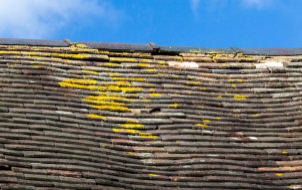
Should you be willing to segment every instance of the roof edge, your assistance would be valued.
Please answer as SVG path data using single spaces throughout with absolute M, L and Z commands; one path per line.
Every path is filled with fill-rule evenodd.
M 73 44 L 84 44 L 89 47 L 98 49 L 102 50 L 121 51 L 140 51 L 145 52 L 168 53 L 193 52 L 207 53 L 211 52 L 224 53 L 241 53 L 249 55 L 269 55 L 274 56 L 297 55 L 302 55 L 302 47 L 278 48 L 239 48 L 235 47 L 225 48 L 198 47 L 174 46 L 160 46 L 154 43 L 141 44 L 127 43 L 119 43 L 97 42 L 73 42 L 69 39 L 59 40 L 52 40 L 30 39 L 6 38 L 0 38 L 0 44 L 7 45 L 20 45 L 39 46 L 62 47 L 67 47 Z

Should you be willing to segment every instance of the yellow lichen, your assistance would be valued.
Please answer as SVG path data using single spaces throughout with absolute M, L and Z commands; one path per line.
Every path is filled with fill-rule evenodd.
M 251 116 L 255 117 L 259 117 L 261 115 L 258 113 Z
M 87 116 L 91 118 L 104 119 L 107 117 L 96 114 L 88 114 Z
M 140 131 L 132 129 L 127 129 L 113 128 L 112 130 L 115 132 L 128 133 L 135 134 L 139 134 L 140 132 Z
M 119 63 L 115 63 L 107 62 L 105 63 L 101 63 L 97 65 L 101 66 L 105 65 L 103 66 L 113 67 L 117 67 L 121 65 Z
M 180 105 L 178 104 L 170 104 L 169 107 L 173 107 L 176 108 Z
M 118 106 L 114 105 L 116 106 L 108 105 L 90 105 L 90 106 L 95 108 L 98 109 L 110 110 L 115 111 L 128 111 L 129 109 L 128 107 L 122 106 Z
M 198 82 L 190 81 L 186 81 L 186 84 L 191 85 L 200 85 L 200 83 Z
M 139 132 L 139 137 L 142 138 L 149 138 L 154 139 L 159 137 L 157 136 L 155 136 L 150 133 L 142 132 L 140 134 Z
M 161 175 L 156 174 L 148 174 L 151 176 L 156 176 L 154 177 L 159 176 Z
M 125 124 L 121 124 L 120 123 L 121 127 L 128 128 L 140 128 L 145 126 L 142 124 L 135 124 L 127 123 Z
M 112 77 L 112 79 L 119 81 L 145 81 L 145 78 L 136 78 L 122 77 Z
M 89 70 L 82 70 L 82 72 L 91 74 L 98 75 L 99 73 L 95 71 Z
M 235 94 L 234 97 L 235 100 L 247 100 L 245 99 L 249 96 L 239 94 Z
M 138 63 L 137 65 L 141 67 L 149 67 L 151 65 L 147 63 Z
M 205 123 L 197 123 L 199 124 L 195 124 L 195 126 L 203 127 L 207 127 L 209 126 Z
M 156 72 L 156 69 L 146 69 L 146 71 L 151 72 Z
M 139 99 L 133 96 L 138 96 L 138 94 L 132 92 L 141 91 L 143 88 L 132 85 L 129 81 L 143 81 L 146 79 L 142 78 L 119 77 L 117 73 L 112 73 L 108 75 L 113 79 L 113 82 L 109 82 L 98 85 L 96 80 L 88 79 L 78 79 L 74 78 L 61 81 L 59 84 L 61 87 L 65 87 L 83 89 L 93 91 L 98 93 L 98 95 L 82 98 L 82 101 L 85 102 L 94 103 L 89 105 L 90 106 L 97 109 L 115 111 L 132 111 L 127 106 L 125 102 L 134 101 L 139 101 Z M 121 128 L 113 128 L 112 130 L 115 132 L 136 134 L 140 138 L 145 138 L 154 139 L 158 137 L 151 134 L 153 133 L 143 132 L 132 128 L 141 128 L 145 126 L 142 124 L 138 124 L 136 120 L 127 119 L 128 121 L 133 123 L 128 123 L 120 124 Z M 87 117 L 101 119 L 105 119 L 106 117 L 96 114 L 88 114 Z M 89 70 L 82 70 L 83 73 L 99 74 L 93 71 Z M 143 98 L 142 101 L 150 101 L 150 99 Z M 151 94 L 154 96 L 161 96 L 161 94 Z M 121 94 L 119 94 L 115 91 L 124 92 Z M 131 96 L 127 95 L 128 92 L 131 92 Z
M 77 47 L 80 48 L 88 48 L 85 44 L 79 43 L 78 43 L 74 45 Z
M 133 119 L 128 119 L 127 122 L 137 123 L 137 120 Z
M 157 93 L 153 93 L 149 95 L 152 97 L 159 97 L 163 95 L 158 93 Z
M 138 62 L 137 59 L 131 58 L 123 58 L 111 57 L 110 60 L 112 62 Z
M 97 81 L 96 80 L 86 79 L 67 79 L 69 80 L 65 80 L 61 82 L 59 82 L 60 86 L 65 87 L 69 87 L 73 85 L 71 84 L 78 84 L 93 85 L 97 83 Z

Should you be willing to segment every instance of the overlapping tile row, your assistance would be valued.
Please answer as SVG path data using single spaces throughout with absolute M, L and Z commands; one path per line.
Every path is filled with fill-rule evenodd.
M 41 47 L 14 45 L 0 45 L 0 183 L 2 189 L 273 189 L 302 189 L 302 61 L 301 56 L 282 57 L 248 56 L 238 53 L 234 54 L 206 53 L 195 52 L 171 55 L 137 52 L 106 51 L 89 48 L 82 44 L 78 44 L 68 47 Z

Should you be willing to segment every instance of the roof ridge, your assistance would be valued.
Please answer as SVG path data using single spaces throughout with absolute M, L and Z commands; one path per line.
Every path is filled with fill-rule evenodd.
M 161 46 L 154 43 L 150 42 L 146 44 L 126 43 L 120 43 L 98 42 L 74 42 L 68 39 L 60 40 L 31 39 L 11 38 L 0 38 L 0 44 L 5 45 L 22 45 L 39 46 L 62 47 L 66 47 L 70 46 L 74 44 L 83 44 L 87 46 L 87 47 L 105 50 L 120 51 L 133 51 L 154 52 L 175 53 L 186 52 L 209 53 L 207 52 L 228 53 L 236 53 L 240 52 L 244 54 L 255 55 L 274 55 L 278 56 L 285 55 L 302 55 L 302 47 L 273 48 L 240 48 L 236 47 L 222 48 L 204 47 L 184 46 Z

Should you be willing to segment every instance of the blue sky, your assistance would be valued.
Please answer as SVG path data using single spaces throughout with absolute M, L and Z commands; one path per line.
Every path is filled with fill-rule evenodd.
M 0 38 L 63 39 L 67 38 L 73 41 L 118 42 L 127 43 L 145 43 L 152 42 L 162 45 L 185 46 L 222 47 L 301 47 L 302 37 L 302 0 L 297 0 L 0 0 Z

